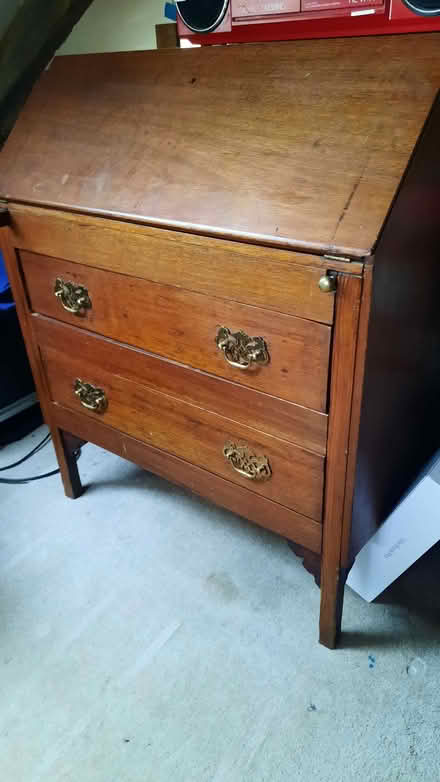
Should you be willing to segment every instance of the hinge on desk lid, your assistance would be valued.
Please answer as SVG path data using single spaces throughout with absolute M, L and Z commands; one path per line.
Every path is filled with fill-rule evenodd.
M 326 260 L 337 261 L 345 263 L 351 263 L 352 261 L 353 260 L 347 257 L 329 254 L 324 254 L 324 256 L 323 256 Z

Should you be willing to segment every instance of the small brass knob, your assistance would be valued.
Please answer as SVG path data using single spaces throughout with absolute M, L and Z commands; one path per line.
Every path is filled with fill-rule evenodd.
M 319 287 L 321 291 L 327 293 L 334 292 L 336 289 L 336 279 L 337 279 L 335 274 L 324 274 L 319 280 Z

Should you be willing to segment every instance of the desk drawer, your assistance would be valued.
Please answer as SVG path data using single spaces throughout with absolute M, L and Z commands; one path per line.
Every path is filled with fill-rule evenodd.
M 14 203 L 10 206 L 12 218 L 12 240 L 15 247 L 51 257 L 60 257 L 73 262 L 164 284 L 178 285 L 189 290 L 266 308 L 319 322 L 332 324 L 334 315 L 334 296 L 321 293 L 318 282 L 327 269 L 327 260 L 319 256 L 238 242 L 224 240 L 86 215 L 80 215 Z M 350 263 L 350 269 L 356 273 L 362 272 L 362 264 Z
M 318 411 L 326 410 L 329 355 L 331 328 L 326 325 L 177 288 L 127 276 L 22 251 L 20 255 L 31 306 L 34 311 L 143 349 L 215 375 Z M 256 352 L 256 361 L 251 360 L 245 344 L 238 346 L 240 355 L 232 349 L 221 350 L 215 342 L 221 326 L 229 329 L 232 341 L 240 331 L 252 338 L 262 336 L 267 353 L 259 346 Z M 54 294 L 57 279 L 87 289 L 89 299 L 78 315 L 65 310 L 73 304 L 67 294 L 57 298 Z M 238 364 L 242 358 L 249 368 L 238 368 L 230 363 Z
M 320 555 L 322 546 L 322 524 L 253 492 L 168 453 L 141 442 L 102 423 L 102 418 L 86 416 L 53 403 L 51 407 L 51 417 L 55 425 L 65 431 L 73 431 L 83 440 L 92 442 L 127 459 L 148 470 L 188 489 L 221 506 L 305 547 Z
M 263 393 L 156 356 L 136 348 L 130 347 L 40 315 L 32 315 L 32 326 L 39 345 L 62 352 L 67 356 L 80 356 L 83 360 L 93 365 L 98 355 L 100 364 L 110 375 L 119 375 L 164 394 L 210 411 L 280 439 L 287 440 L 308 450 L 325 455 L 327 443 L 327 415 Z
M 61 346 L 57 349 L 40 346 L 52 400 L 66 408 L 100 420 L 107 425 L 139 440 L 183 459 L 318 521 L 321 521 L 324 471 L 324 458 L 297 446 L 159 392 L 126 378 L 110 373 L 100 366 L 98 352 L 95 362 L 86 361 L 80 355 L 73 357 L 66 356 Z

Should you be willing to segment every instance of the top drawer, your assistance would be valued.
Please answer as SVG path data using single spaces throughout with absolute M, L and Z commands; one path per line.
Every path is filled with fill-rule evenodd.
M 319 256 L 218 239 L 117 221 L 15 204 L 10 204 L 13 244 L 17 248 L 105 270 L 175 286 L 241 303 L 253 305 L 327 324 L 333 323 L 334 295 L 321 292 L 318 285 L 328 262 Z M 350 266 L 350 271 L 355 273 L 363 267 L 354 261 Z M 332 268 L 337 268 L 338 262 L 332 261 Z
M 34 311 L 187 365 L 318 411 L 326 410 L 328 369 L 331 331 L 329 326 L 267 310 L 148 281 L 22 251 L 20 256 L 30 302 Z M 78 313 L 72 312 L 79 290 Z M 237 336 L 238 331 L 253 339 L 249 346 L 246 337 Z M 223 346 L 216 344 L 216 338 L 221 335 Z

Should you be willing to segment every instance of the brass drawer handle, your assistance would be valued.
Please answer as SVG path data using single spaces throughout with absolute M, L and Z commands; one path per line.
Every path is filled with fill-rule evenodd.
M 272 471 L 269 462 L 266 456 L 262 454 L 257 454 L 251 450 L 247 444 L 229 441 L 224 444 L 223 453 L 227 461 L 230 463 L 234 470 L 244 477 L 255 481 L 262 482 L 271 479 Z
M 219 327 L 215 342 L 219 350 L 223 351 L 225 359 L 232 367 L 244 370 L 250 369 L 254 365 L 265 365 L 269 363 L 270 358 L 266 342 L 262 336 L 250 337 L 245 332 L 241 331 L 233 333 L 226 327 Z
M 82 379 L 76 378 L 74 385 L 74 392 L 78 397 L 81 405 L 90 410 L 97 412 L 104 412 L 106 409 L 108 404 L 105 392 L 101 389 L 81 380 Z
M 69 281 L 65 281 L 62 277 L 58 277 L 55 282 L 54 293 L 55 297 L 59 299 L 64 309 L 71 313 L 82 314 L 82 310 L 91 309 L 92 303 L 87 290 L 84 286 Z

